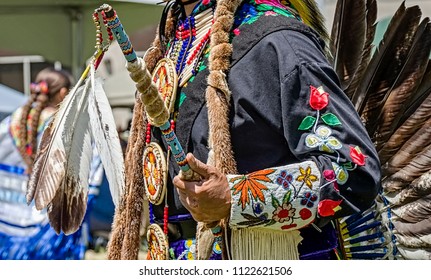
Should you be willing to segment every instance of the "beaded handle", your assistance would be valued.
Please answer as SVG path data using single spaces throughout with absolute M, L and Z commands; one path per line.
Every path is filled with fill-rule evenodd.
M 115 34 L 115 38 L 120 46 L 123 53 L 125 57 L 128 62 L 133 62 L 137 60 L 137 56 L 130 41 L 128 36 L 124 30 L 122 25 L 115 11 L 111 6 L 107 4 L 102 4 L 100 8 L 96 10 L 96 12 L 100 11 L 104 17 L 104 21 L 106 21 L 107 27 Z
M 104 4 L 95 12 L 100 12 L 105 16 L 103 21 L 106 21 L 107 27 L 113 32 L 114 36 L 119 44 L 126 59 L 129 63 L 135 63 L 139 61 L 127 34 L 126 33 L 115 11 L 109 4 Z M 170 148 L 173 155 L 182 172 L 183 179 L 193 179 L 197 178 L 196 174 L 191 170 L 186 160 L 186 155 L 178 140 L 168 120 L 157 126 L 160 128 L 165 139 Z M 143 104 L 147 106 L 147 111 L 154 111 L 149 108 L 157 103 L 160 104 L 160 102 L 154 102 L 151 104 Z M 161 97 L 157 92 L 157 98 L 164 104 Z M 167 110 L 164 105 L 160 110 Z M 147 73 L 142 73 L 141 77 L 147 75 Z M 141 67 L 138 71 L 145 71 Z M 157 116 L 164 113 L 157 112 Z M 139 76 L 135 72 L 133 76 Z M 145 94 L 150 94 L 148 90 Z M 140 92 L 142 96 L 145 93 Z

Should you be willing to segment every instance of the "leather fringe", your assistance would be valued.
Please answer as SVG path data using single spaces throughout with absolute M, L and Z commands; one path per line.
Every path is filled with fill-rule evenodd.
M 299 230 L 287 231 L 278 231 L 254 228 L 246 228 L 242 229 L 231 229 L 232 259 L 237 260 L 299 260 L 298 244 L 302 241 Z

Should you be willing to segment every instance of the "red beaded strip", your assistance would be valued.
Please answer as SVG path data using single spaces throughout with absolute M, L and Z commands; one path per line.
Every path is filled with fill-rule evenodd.
M 167 204 L 166 204 L 164 208 L 164 212 L 163 225 L 163 230 L 166 235 L 168 234 L 168 218 L 169 220 L 168 213 L 168 208 L 169 208 Z
M 148 121 L 146 129 L 146 144 L 149 144 L 151 141 L 151 125 Z
M 211 32 L 211 28 L 203 37 L 200 41 L 196 47 L 193 51 L 189 58 L 188 57 L 187 64 L 189 65 L 194 61 L 196 57 L 200 52 L 202 48 L 208 41 L 210 37 Z

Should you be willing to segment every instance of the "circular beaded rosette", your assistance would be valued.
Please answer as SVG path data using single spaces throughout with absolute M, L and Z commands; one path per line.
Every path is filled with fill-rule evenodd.
M 171 60 L 167 58 L 162 58 L 157 64 L 153 72 L 152 79 L 155 84 L 156 84 L 158 91 L 160 95 L 164 101 L 166 107 L 171 114 L 174 110 L 174 107 L 177 88 L 178 81 L 178 77 L 175 68 L 175 64 Z
M 163 151 L 161 147 L 155 142 L 151 142 L 146 146 L 143 156 L 143 171 L 146 195 L 149 201 L 154 205 L 158 205 L 162 203 L 165 196 L 166 191 L 167 171 L 167 166 Z
M 160 226 L 156 224 L 152 224 L 148 226 L 147 234 L 148 248 L 148 252 L 147 259 L 154 260 L 164 260 L 168 259 L 169 253 L 169 245 L 167 237 Z

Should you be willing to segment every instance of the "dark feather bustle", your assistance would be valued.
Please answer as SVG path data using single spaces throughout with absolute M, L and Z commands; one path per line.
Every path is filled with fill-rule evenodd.
M 359 113 L 369 134 L 375 145 L 380 157 L 382 172 L 382 191 L 376 199 L 374 205 L 362 213 L 338 220 L 343 256 L 350 259 L 431 259 L 431 72 L 430 58 L 431 46 L 431 30 L 429 18 L 422 19 L 421 9 L 417 6 L 406 8 L 404 1 L 392 18 L 384 35 L 371 58 L 369 52 L 375 31 L 376 2 L 371 0 L 354 2 L 339 0 L 332 35 L 334 39 L 331 50 L 335 58 L 334 67 L 340 77 L 341 85 Z M 352 17 L 345 22 L 355 22 L 359 25 L 350 28 L 363 37 L 362 29 L 365 24 L 366 32 L 362 55 L 356 70 L 353 66 L 358 59 L 358 48 L 351 49 L 352 45 L 341 43 L 342 21 L 342 9 L 354 5 L 361 8 L 365 5 L 365 20 L 362 12 L 344 12 Z M 357 42 L 362 43 L 362 38 L 357 38 Z M 352 61 L 348 61 L 349 52 Z M 354 73 L 353 79 L 349 73 Z

